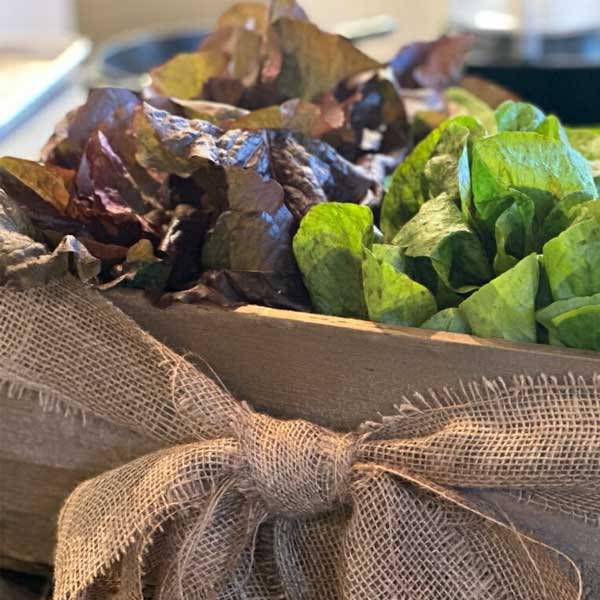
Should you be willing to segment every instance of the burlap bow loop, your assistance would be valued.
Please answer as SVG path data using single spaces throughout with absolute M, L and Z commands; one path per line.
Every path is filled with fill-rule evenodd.
M 143 594 L 156 600 L 363 600 L 367 599 L 430 600 L 580 600 L 583 591 L 577 569 L 558 552 L 516 531 L 484 508 L 472 506 L 461 489 L 486 487 L 526 493 L 549 508 L 571 513 L 587 522 L 600 523 L 600 373 L 591 381 L 543 377 L 477 383 L 438 395 L 416 397 L 408 410 L 345 436 L 304 421 L 283 421 L 253 412 L 188 362 L 149 336 L 100 296 L 70 279 L 27 291 L 0 289 L 0 315 L 11 314 L 11 319 L 0 319 L 0 340 L 20 340 L 18 353 L 12 344 L 0 344 L 0 381 L 11 391 L 36 393 L 45 406 L 86 412 L 153 437 L 163 448 L 81 484 L 67 500 L 60 517 L 56 558 L 55 600 L 141 600 Z

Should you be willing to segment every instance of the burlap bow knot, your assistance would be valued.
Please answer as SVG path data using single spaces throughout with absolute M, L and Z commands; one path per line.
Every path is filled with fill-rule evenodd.
M 247 491 L 256 493 L 270 513 L 299 517 L 320 513 L 348 500 L 352 467 L 357 449 L 357 437 L 350 435 L 339 435 L 305 421 L 282 421 L 263 415 L 252 413 L 249 409 L 244 415 L 237 429 L 244 482 L 242 486 Z
M 110 598 L 138 600 L 144 595 L 165 600 L 196 599 L 328 599 L 477 600 L 519 599 L 574 600 L 582 597 L 581 584 L 575 566 L 559 553 L 515 531 L 465 495 L 468 487 L 526 491 L 550 507 L 568 511 L 588 521 L 600 521 L 600 375 L 592 381 L 521 378 L 507 386 L 498 380 L 409 401 L 399 415 L 363 426 L 356 434 L 342 435 L 303 421 L 282 421 L 252 412 L 188 362 L 146 334 L 98 294 L 69 279 L 23 292 L 0 290 L 0 313 L 11 317 L 0 321 L 0 380 L 15 390 L 35 392 L 45 405 L 87 412 L 155 438 L 163 448 L 80 485 L 66 502 L 59 521 L 55 597 L 59 600 Z

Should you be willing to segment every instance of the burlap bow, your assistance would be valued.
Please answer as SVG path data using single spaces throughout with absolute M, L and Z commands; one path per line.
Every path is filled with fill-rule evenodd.
M 46 406 L 80 409 L 156 438 L 165 448 L 81 484 L 69 498 L 60 516 L 56 562 L 56 599 L 63 600 L 98 598 L 140 599 L 144 595 L 161 599 L 391 599 L 422 600 L 523 599 L 574 600 L 582 595 L 577 569 L 563 555 L 502 523 L 458 490 L 468 488 L 527 490 L 551 508 L 568 510 L 589 521 L 600 519 L 600 375 L 591 382 L 545 378 L 474 384 L 453 392 L 412 399 L 397 416 L 364 425 L 357 433 L 342 435 L 304 421 L 283 421 L 252 412 L 191 364 L 156 341 L 96 293 L 69 279 L 23 292 L 0 290 L 0 379 L 13 389 L 35 391 Z

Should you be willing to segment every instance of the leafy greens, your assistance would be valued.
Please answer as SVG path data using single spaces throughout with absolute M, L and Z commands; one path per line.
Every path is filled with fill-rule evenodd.
M 468 35 L 406 45 L 387 66 L 380 64 L 342 37 L 319 30 L 294 0 L 273 0 L 269 6 L 247 2 L 230 7 L 195 52 L 178 55 L 150 73 L 151 85 L 141 94 L 111 87 L 91 91 L 86 103 L 65 117 L 43 149 L 41 163 L 10 157 L 0 158 L 0 284 L 27 287 L 70 272 L 105 289 L 117 286 L 142 287 L 156 303 L 212 301 L 231 307 L 246 302 L 406 326 L 600 350 L 600 129 L 565 127 L 557 117 L 519 100 L 488 83 L 459 87 L 462 60 L 473 42 Z M 433 105 L 423 104 L 421 112 L 405 102 L 408 88 L 424 88 Z M 495 110 L 472 91 L 485 88 Z

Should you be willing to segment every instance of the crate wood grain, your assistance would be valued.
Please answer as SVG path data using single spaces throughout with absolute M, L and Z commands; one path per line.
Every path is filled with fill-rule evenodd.
M 301 417 L 340 430 L 349 430 L 380 415 L 393 415 L 403 396 L 483 378 L 510 377 L 515 374 L 536 375 L 542 373 L 559 376 L 571 372 L 588 376 L 600 371 L 600 354 L 533 344 L 520 344 L 497 340 L 488 340 L 466 335 L 381 325 L 372 322 L 249 306 L 230 311 L 211 306 L 176 305 L 166 309 L 153 308 L 138 292 L 114 290 L 109 296 L 112 301 L 154 336 L 173 348 L 200 356 L 211 365 L 234 395 L 275 416 L 294 418 Z

